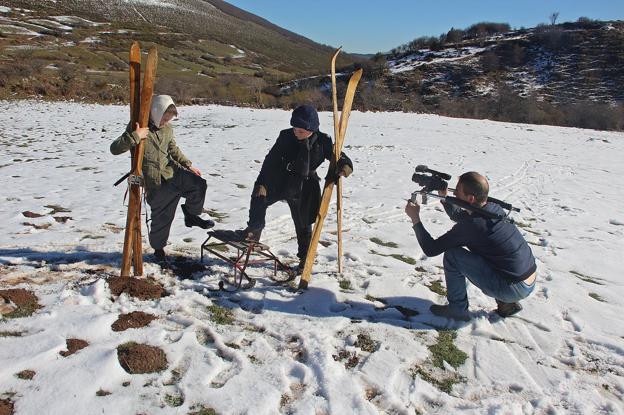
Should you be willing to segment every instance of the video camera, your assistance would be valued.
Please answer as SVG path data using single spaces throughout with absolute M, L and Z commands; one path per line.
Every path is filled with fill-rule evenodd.
M 479 207 L 473 206 L 466 202 L 455 197 L 449 196 L 440 196 L 431 192 L 442 190 L 441 191 L 447 190 L 454 191 L 454 189 L 449 189 L 447 181 L 451 179 L 451 175 L 428 168 L 426 165 L 417 165 L 412 176 L 412 181 L 423 187 L 412 193 L 410 200 L 412 203 L 416 203 L 418 194 L 422 196 L 422 203 L 426 205 L 428 196 L 432 196 L 443 200 L 446 202 L 461 208 L 469 210 L 490 218 L 507 220 L 513 222 L 508 216 L 513 211 L 519 212 L 520 208 L 514 207 L 508 203 L 492 197 L 488 197 L 487 201 L 496 204 L 509 211 L 506 216 L 501 216 L 493 214 Z
M 451 180 L 451 175 L 430 169 L 425 165 L 419 165 L 415 167 L 415 172 L 412 176 L 412 181 L 423 187 L 422 191 L 430 192 L 440 190 L 446 190 L 448 186 L 447 180 Z

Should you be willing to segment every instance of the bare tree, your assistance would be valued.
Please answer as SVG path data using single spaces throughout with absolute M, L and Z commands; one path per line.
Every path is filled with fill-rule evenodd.
M 553 12 L 553 13 L 549 15 L 549 19 L 552 25 L 554 26 L 559 16 L 559 12 Z

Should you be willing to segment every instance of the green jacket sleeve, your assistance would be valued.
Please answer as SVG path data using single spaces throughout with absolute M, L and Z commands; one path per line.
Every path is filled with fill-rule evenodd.
M 193 164 L 182 152 L 177 145 L 174 137 L 172 137 L 169 143 L 168 148 L 168 153 L 171 158 L 172 159 L 184 167 L 188 168 Z
M 114 155 L 118 155 L 128 151 L 140 142 L 140 138 L 135 132 L 131 131 L 126 131 L 118 138 L 111 143 L 110 148 L 110 152 Z

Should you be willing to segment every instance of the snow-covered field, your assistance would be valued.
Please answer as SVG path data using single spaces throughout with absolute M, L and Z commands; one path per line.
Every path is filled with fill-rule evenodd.
M 123 294 L 114 299 L 105 279 L 118 274 L 125 222 L 124 189 L 111 186 L 129 167 L 128 156 L 110 156 L 108 144 L 122 132 L 128 119 L 127 107 L 27 102 L 0 102 L 0 169 L 4 184 L 0 192 L 0 289 L 24 288 L 35 292 L 42 307 L 30 317 L 0 320 L 0 398 L 13 402 L 16 414 L 172 414 L 203 413 L 234 414 L 486 414 L 577 414 L 624 413 L 624 289 L 621 258 L 624 251 L 624 134 L 596 131 L 478 121 L 399 113 L 352 113 L 344 150 L 355 162 L 355 173 L 344 183 L 344 275 L 336 275 L 335 211 L 328 215 L 310 288 L 303 293 L 269 282 L 269 269 L 257 266 L 248 272 L 259 281 L 253 289 L 233 294 L 211 293 L 227 268 L 213 257 L 207 260 L 208 269 L 185 280 L 154 264 L 146 242 L 145 273 L 164 285 L 170 295 L 159 300 L 141 301 Z M 405 200 L 416 187 L 410 177 L 417 163 L 456 175 L 474 169 L 490 178 L 491 194 L 523 209 L 515 217 L 538 260 L 538 286 L 518 316 L 503 320 L 493 316 L 494 302 L 472 287 L 468 290 L 474 319 L 462 325 L 431 316 L 428 305 L 445 301 L 436 283 L 443 280 L 442 257 L 425 258 L 403 211 Z M 205 207 L 222 220 L 218 228 L 237 229 L 245 225 L 251 187 L 265 155 L 282 128 L 288 128 L 289 113 L 277 110 L 208 107 L 182 107 L 176 126 L 177 142 L 209 181 Z M 117 346 L 130 341 L 158 346 L 165 352 L 169 368 L 156 374 L 128 375 L 117 360 Z M 270 208 L 263 240 L 287 262 L 295 262 L 296 243 L 287 205 L 280 203 Z M 173 227 L 168 253 L 197 259 L 205 231 L 185 228 L 180 210 Z M 110 328 L 120 313 L 143 311 L 159 317 L 146 327 L 118 332 Z M 435 237 L 452 226 L 437 202 L 431 200 L 421 213 L 426 226 Z M 90 345 L 69 357 L 59 356 L 69 338 L 85 339 Z M 439 328 L 457 333 L 453 344 L 467 356 L 452 347 L 442 363 L 437 344 L 450 345 L 453 336 Z M 216 319 L 215 305 L 232 310 L 234 322 Z M 331 115 L 321 114 L 322 130 L 332 132 Z M 30 381 L 15 376 L 26 369 L 36 372 Z

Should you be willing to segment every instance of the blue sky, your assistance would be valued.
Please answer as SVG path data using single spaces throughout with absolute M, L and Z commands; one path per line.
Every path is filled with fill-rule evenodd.
M 334 46 L 343 46 L 347 52 L 362 53 L 374 53 L 378 51 L 386 51 L 420 36 L 437 36 L 448 31 L 451 27 L 464 28 L 481 21 L 505 22 L 516 28 L 531 27 L 548 22 L 548 16 L 554 12 L 559 12 L 558 22 L 576 20 L 581 16 L 603 20 L 624 20 L 624 0 L 463 0 L 385 0 L 381 1 L 327 0 L 302 1 L 298 0 L 226 0 L 231 4 L 260 16 L 280 26 L 318 42 Z

